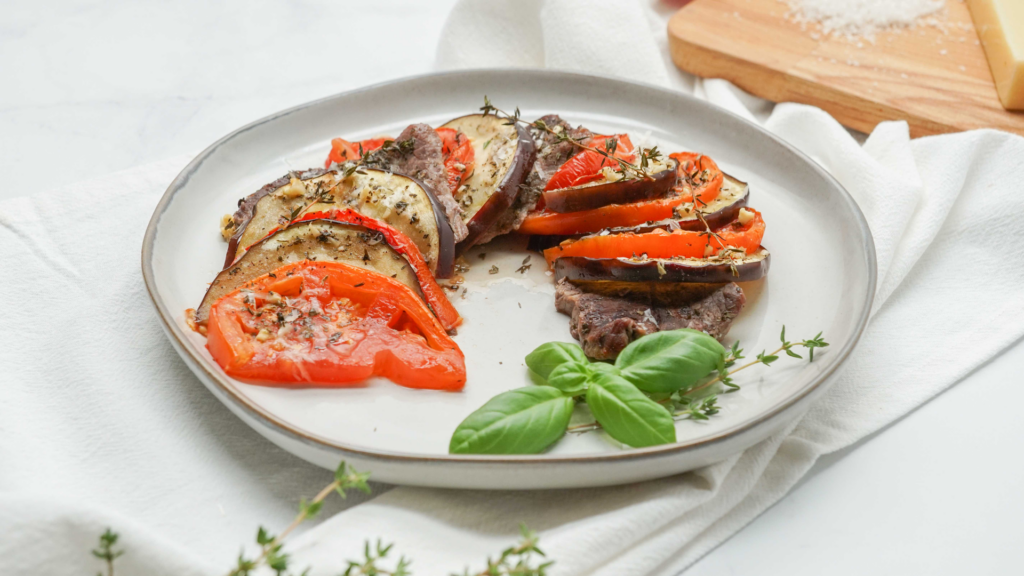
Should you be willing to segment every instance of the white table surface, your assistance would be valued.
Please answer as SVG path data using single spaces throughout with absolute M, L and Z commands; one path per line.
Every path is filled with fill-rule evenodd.
M 369 2 L 180 1 L 167 3 L 126 0 L 7 0 L 0 9 L 0 165 L 4 178 L 0 199 L 25 195 L 178 154 L 196 152 L 238 126 L 279 109 L 358 86 L 430 70 L 441 26 L 453 0 L 397 0 Z M 1024 420 L 1016 413 L 1024 403 L 1024 345 L 1019 343 L 991 363 L 901 421 L 852 448 L 820 462 L 791 494 L 689 571 L 693 575 L 1007 574 L 1024 572 Z M 252 432 L 252 442 L 266 441 Z

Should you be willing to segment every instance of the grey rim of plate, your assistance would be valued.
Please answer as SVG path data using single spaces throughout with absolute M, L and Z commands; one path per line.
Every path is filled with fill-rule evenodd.
M 194 372 L 202 371 L 208 380 L 216 385 L 221 397 L 271 431 L 319 450 L 328 450 L 338 458 L 355 458 L 363 462 L 439 464 L 457 467 L 494 464 L 545 466 L 558 463 L 573 464 L 657 459 L 722 443 L 772 420 L 820 389 L 856 346 L 867 322 L 875 291 L 877 271 L 875 252 L 871 234 L 864 216 L 848 192 L 829 174 L 806 155 L 764 129 L 739 116 L 686 94 L 657 86 L 597 76 L 549 70 L 486 69 L 423 74 L 380 83 L 303 104 L 260 119 L 236 130 L 215 142 L 189 163 L 172 181 L 156 207 L 146 230 L 142 250 L 142 271 L 147 290 L 172 344 Z M 378 91 L 424 81 L 440 79 L 462 80 L 479 76 L 482 83 L 494 74 L 518 76 L 522 82 L 562 79 L 590 83 L 605 83 L 609 86 L 640 88 L 668 97 L 687 100 L 689 105 L 704 109 L 707 114 L 743 124 L 767 137 L 776 144 L 805 162 L 823 178 L 831 182 L 840 193 L 842 201 L 854 216 L 856 228 L 861 237 L 868 275 L 865 297 L 859 304 L 860 309 L 851 338 L 839 349 L 832 348 L 828 357 L 830 365 L 810 383 L 769 411 L 709 438 L 641 449 L 625 449 L 619 452 L 570 456 L 524 455 L 495 456 L 485 455 L 451 455 L 435 456 L 379 450 L 368 451 L 343 445 L 296 429 L 278 419 L 236 392 L 223 375 L 212 370 L 193 355 L 183 329 L 174 319 L 175 315 L 164 302 L 154 280 L 153 249 L 161 217 L 177 192 L 182 189 L 211 153 L 226 142 L 257 127 L 319 104 L 361 93 Z

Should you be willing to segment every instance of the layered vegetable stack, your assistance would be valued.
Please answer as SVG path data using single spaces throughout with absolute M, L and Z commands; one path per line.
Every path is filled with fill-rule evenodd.
M 379 375 L 408 387 L 459 390 L 466 382 L 464 357 L 450 335 L 462 320 L 435 279 L 451 278 L 457 257 L 468 248 L 512 231 L 531 235 L 531 244 L 541 247 L 558 280 L 558 308 L 573 316 L 573 332 L 593 358 L 612 358 L 632 339 L 663 328 L 695 326 L 721 338 L 742 303 L 742 292 L 731 281 L 757 279 L 767 271 L 768 253 L 759 245 L 765 226 L 759 213 L 746 207 L 747 185 L 722 173 L 708 157 L 686 152 L 663 158 L 657 150 L 635 149 L 627 135 L 597 135 L 550 115 L 529 123 L 488 106 L 480 113 L 457 118 L 436 129 L 424 124 L 413 124 L 396 136 L 355 141 L 334 139 L 323 168 L 290 173 L 240 200 L 237 211 L 221 220 L 221 232 L 228 244 L 224 270 L 215 278 L 199 307 L 188 315 L 195 329 L 208 336 L 207 349 L 230 376 L 261 384 L 343 386 Z
M 571 130 L 575 134 L 569 141 L 560 119 L 548 117 L 540 121 L 542 130 L 554 122 L 561 130 L 544 131 L 548 145 L 572 145 L 572 154 L 553 172 L 535 206 L 524 218 L 518 232 L 533 235 L 530 246 L 542 250 L 557 279 L 556 308 L 571 317 L 571 329 L 589 358 L 614 359 L 630 342 L 653 332 L 683 328 L 697 329 L 721 339 L 746 301 L 738 282 L 756 280 L 766 275 L 771 257 L 761 245 L 765 224 L 760 212 L 748 207 L 748 185 L 722 172 L 712 158 L 692 152 L 672 153 L 666 160 L 658 150 L 634 148 L 628 135 L 598 136 L 581 127 Z

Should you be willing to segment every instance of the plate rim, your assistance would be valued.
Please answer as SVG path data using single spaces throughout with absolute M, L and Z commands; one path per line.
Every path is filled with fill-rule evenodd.
M 594 464 L 668 457 L 701 449 L 736 438 L 772 421 L 818 391 L 844 363 L 858 344 L 869 319 L 877 286 L 877 262 L 873 237 L 864 214 L 845 187 L 809 156 L 763 127 L 735 113 L 681 91 L 652 84 L 608 76 L 553 69 L 512 68 L 479 68 L 449 71 L 436 71 L 387 80 L 309 101 L 265 116 L 234 130 L 210 144 L 187 164 L 170 183 L 156 206 L 145 231 L 141 253 L 143 279 L 150 299 L 174 348 L 188 354 L 187 365 L 202 370 L 201 379 L 212 384 L 239 409 L 264 426 L 295 441 L 344 457 L 348 455 L 368 461 L 381 461 L 393 463 L 445 464 L 459 466 L 504 465 Z M 212 371 L 193 352 L 182 328 L 157 292 L 153 268 L 153 248 L 160 220 L 170 203 L 195 172 L 215 150 L 228 141 L 257 127 L 297 112 L 332 100 L 422 79 L 479 75 L 483 73 L 506 73 L 529 76 L 595 80 L 653 90 L 670 97 L 687 100 L 710 113 L 724 115 L 747 125 L 805 161 L 814 171 L 832 183 L 840 191 L 840 198 L 851 210 L 855 218 L 855 227 L 861 235 L 868 266 L 868 286 L 851 340 L 836 352 L 835 361 L 802 389 L 769 411 L 703 439 L 641 448 L 625 448 L 615 452 L 552 456 L 547 454 L 531 455 L 428 455 L 379 449 L 365 449 L 339 443 L 300 429 L 278 418 L 238 392 L 223 376 Z

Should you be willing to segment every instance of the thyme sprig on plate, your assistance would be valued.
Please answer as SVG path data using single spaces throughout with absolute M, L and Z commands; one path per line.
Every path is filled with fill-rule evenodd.
M 779 334 L 783 346 L 770 353 L 763 351 L 753 360 L 733 370 L 727 370 L 737 362 L 745 358 L 739 342 L 735 342 L 717 370 L 715 377 L 687 390 L 674 393 L 658 402 L 672 410 L 674 420 L 688 419 L 697 420 L 705 420 L 718 413 L 717 394 L 701 395 L 716 384 L 720 384 L 726 388 L 725 393 L 737 392 L 741 387 L 734 382 L 732 375 L 759 364 L 769 366 L 780 358 L 779 354 L 783 352 L 794 358 L 803 358 L 793 348 L 802 346 L 808 350 L 808 361 L 813 361 L 813 349 L 828 347 L 828 343 L 823 340 L 821 331 L 815 337 L 798 342 L 790 342 L 785 339 L 785 325 Z M 567 432 L 582 433 L 602 428 L 599 422 L 567 427 Z
M 366 173 L 364 169 L 383 162 L 381 155 L 394 152 L 403 155 L 411 153 L 415 147 L 415 141 L 412 137 L 402 141 L 386 140 L 378 150 L 364 151 L 362 143 L 358 143 L 359 158 L 355 160 L 350 160 L 340 164 L 335 163 L 340 175 L 337 182 L 330 186 L 326 187 L 319 182 L 313 195 L 308 201 L 293 209 L 289 216 L 289 220 L 283 228 L 288 228 L 299 218 L 303 216 L 311 207 L 319 203 L 334 204 L 333 192 L 348 178 L 357 173 L 362 174 Z M 300 180 L 297 174 L 291 175 Z
M 564 130 L 557 130 L 549 126 L 541 118 L 531 122 L 523 120 L 518 106 L 511 114 L 493 105 L 487 96 L 484 96 L 484 104 L 480 109 L 484 115 L 491 114 L 505 119 L 507 125 L 524 124 L 552 135 L 560 142 L 568 142 L 579 148 L 597 153 L 618 165 L 617 172 L 625 178 L 646 179 L 654 179 L 649 169 L 653 162 L 659 161 L 664 157 L 656 146 L 649 148 L 644 148 L 639 151 L 639 162 L 633 163 L 615 156 L 618 144 L 617 138 L 606 138 L 603 148 L 587 145 L 583 139 L 573 137 Z M 730 268 L 734 276 L 740 275 L 735 264 L 735 250 L 729 248 L 723 238 L 712 229 L 706 220 L 702 208 L 707 205 L 698 198 L 694 196 L 693 212 L 705 229 L 699 234 L 706 239 L 707 248 L 712 249 L 712 239 L 717 239 L 725 248 L 719 252 L 720 257 L 729 261 Z M 699 177 L 706 177 L 707 169 L 687 178 L 692 182 Z
M 453 453 L 535 453 L 543 451 L 568 432 L 582 433 L 602 428 L 613 438 L 631 447 L 643 447 L 676 442 L 675 421 L 681 419 L 706 420 L 719 413 L 717 385 L 729 393 L 741 388 L 733 380 L 734 374 L 758 364 L 772 365 L 783 351 L 790 357 L 803 358 L 794 349 L 801 346 L 808 350 L 808 361 L 813 361 L 813 350 L 829 346 L 820 333 L 813 338 L 795 342 L 787 341 L 784 326 L 780 336 L 782 346 L 771 354 L 763 350 L 754 360 L 735 368 L 736 363 L 744 357 L 738 341 L 728 350 L 707 333 L 686 329 L 660 332 L 642 337 L 624 348 L 614 363 L 591 362 L 577 344 L 550 342 L 539 347 L 526 357 L 526 363 L 537 386 L 515 389 L 496 396 L 462 422 L 453 433 L 449 449 Z M 569 426 L 571 416 L 578 403 L 587 403 L 595 422 Z
M 291 576 L 295 573 L 289 571 L 290 557 L 282 551 L 285 538 L 302 523 L 318 514 L 325 499 L 332 493 L 337 493 L 344 499 L 346 490 L 356 489 L 369 493 L 368 473 L 357 472 L 342 461 L 334 474 L 334 480 L 309 501 L 301 499 L 298 514 L 291 524 L 277 536 L 271 536 L 263 526 L 259 527 L 256 538 L 262 554 L 252 559 L 245 558 L 244 552 L 239 556 L 237 566 L 229 572 L 229 576 L 248 576 L 258 569 L 265 566 L 279 576 Z M 521 539 L 519 543 L 506 549 L 495 559 L 488 558 L 486 568 L 478 572 L 472 572 L 467 568 L 462 576 L 547 576 L 547 570 L 554 562 L 550 561 L 534 566 L 534 555 L 546 556 L 538 547 L 539 539 L 536 533 L 520 524 Z M 412 576 L 410 560 L 402 555 L 392 564 L 390 555 L 394 544 L 385 544 L 379 539 L 372 546 L 369 540 L 364 543 L 363 557 L 360 561 L 348 560 L 348 566 L 341 576 Z M 114 576 L 114 560 L 125 552 L 113 549 L 120 536 L 109 528 L 99 538 L 99 545 L 91 554 L 106 562 L 106 576 Z M 312 568 L 307 567 L 299 575 L 306 576 Z
M 606 139 L 603 148 L 587 145 L 583 139 L 574 137 L 562 130 L 557 130 L 549 126 L 541 119 L 530 122 L 521 119 L 520 109 L 516 107 L 514 113 L 510 114 L 492 104 L 489 98 L 484 96 L 484 105 L 480 109 L 485 115 L 490 114 L 506 119 L 506 125 L 524 124 L 555 136 L 559 142 L 567 142 L 581 149 L 592 151 L 615 163 L 618 167 L 616 171 L 624 177 L 631 177 L 637 179 L 654 179 L 649 169 L 653 163 L 662 159 L 662 155 L 656 146 L 651 148 L 644 148 L 639 151 L 639 163 L 634 163 L 615 156 L 618 144 L 617 139 L 613 138 Z

